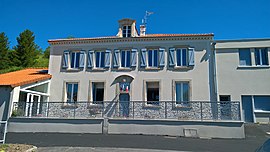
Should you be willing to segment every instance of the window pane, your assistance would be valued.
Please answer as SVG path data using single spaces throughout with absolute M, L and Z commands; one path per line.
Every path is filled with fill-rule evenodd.
M 126 67 L 130 67 L 130 65 L 131 59 L 130 61 L 131 55 L 131 51 L 127 51 L 126 54 L 127 54 L 126 63 Z
M 78 84 L 73 84 L 73 100 L 71 101 L 76 102 L 77 100 L 78 88 Z
M 177 61 L 177 66 L 181 66 L 181 58 L 182 60 L 181 56 L 182 54 L 181 53 L 181 49 L 177 49 L 176 53 Z
M 239 49 L 239 64 L 242 65 L 251 65 L 251 56 L 250 49 Z
M 147 90 L 146 95 L 147 93 L 147 101 L 150 101 L 148 102 L 146 103 L 148 104 L 153 104 L 157 105 L 159 104 L 158 100 L 159 102 L 159 83 L 157 82 L 147 82 L 146 84 Z
M 188 83 L 183 83 L 183 101 L 189 101 L 189 87 Z
M 76 52 L 76 59 L 75 68 L 79 68 L 80 54 L 80 52 Z
M 254 105 L 256 110 L 261 110 L 270 111 L 270 96 L 254 96 Z
M 71 68 L 74 68 L 75 66 L 75 52 L 72 52 L 71 55 Z
M 66 85 L 67 91 L 66 89 L 67 93 L 66 91 L 67 97 L 67 101 L 68 103 L 72 102 L 72 98 L 71 100 L 72 96 L 72 84 L 68 84 Z
M 262 54 L 261 52 L 262 58 L 262 64 L 264 65 L 268 65 L 268 53 L 267 48 L 263 49 L 262 50 Z
M 187 49 L 182 49 L 182 66 L 187 66 Z
M 96 56 L 95 54 L 96 60 L 96 67 L 100 67 L 100 63 L 99 65 L 100 61 L 100 52 L 96 52 Z
M 158 65 L 158 51 L 156 50 L 154 50 L 154 67 L 157 67 Z
M 153 62 L 152 59 L 153 61 L 152 56 L 153 56 L 152 52 L 153 54 L 152 50 L 149 50 L 148 53 L 148 66 L 152 67 L 154 65 L 152 64 Z
M 104 98 L 104 83 L 102 82 L 94 82 L 96 83 L 92 83 L 92 87 L 93 99 L 93 103 L 96 104 L 103 104 Z
M 180 104 L 182 100 L 181 97 L 181 83 L 176 83 L 175 87 L 176 99 L 176 103 L 179 104 Z
M 103 52 L 105 51 L 101 52 L 101 62 L 100 60 L 101 64 L 100 67 L 103 68 L 105 67 L 105 52 Z
M 126 62 L 125 58 L 126 54 L 125 56 L 126 52 L 125 51 L 121 51 L 121 66 L 124 67 L 125 67 L 125 60 Z

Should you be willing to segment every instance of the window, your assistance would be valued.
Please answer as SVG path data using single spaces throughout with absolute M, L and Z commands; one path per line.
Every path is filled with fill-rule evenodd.
M 256 48 L 255 51 L 255 59 L 256 65 L 268 65 L 268 52 L 267 48 Z
M 80 53 L 81 52 L 71 52 L 71 58 L 70 56 L 71 60 L 71 68 L 79 68 Z
M 72 68 L 70 69 L 75 69 L 84 68 L 85 62 L 85 52 L 84 50 L 78 51 L 71 51 L 68 50 L 64 51 L 63 55 L 62 68 L 68 69 Z
M 188 63 L 188 56 L 187 49 L 185 48 L 180 48 L 176 49 L 176 66 L 186 66 L 188 65 L 187 61 Z
M 189 100 L 189 82 L 175 82 L 175 98 L 176 104 L 184 104 L 188 102 Z
M 185 66 L 193 67 L 195 64 L 194 58 L 195 52 L 194 54 L 195 50 L 194 48 L 170 48 L 168 53 L 168 62 L 170 67 L 183 67 L 181 66 L 187 67 Z
M 251 62 L 251 56 L 250 49 L 246 48 L 247 49 L 239 49 L 239 64 L 242 66 L 251 66 L 252 65 Z
M 157 104 L 159 104 L 158 100 L 159 102 L 159 82 L 146 82 L 146 96 L 147 104 L 159 105 Z
M 93 104 L 103 104 L 104 98 L 104 82 L 92 82 L 92 96 Z
M 253 96 L 254 98 L 254 104 L 255 110 L 268 111 L 270 111 L 270 96 Z
M 142 49 L 141 50 L 140 63 L 140 67 L 144 68 L 148 67 L 153 68 L 161 68 L 165 66 L 165 49 L 163 48 L 156 49 L 152 49 L 146 50 L 148 49 L 144 48 Z
M 123 37 L 131 37 L 131 26 L 123 26 Z
M 72 103 L 77 102 L 78 87 L 78 83 L 66 83 L 66 102 L 68 103 Z
M 104 68 L 105 66 L 105 52 L 103 51 L 96 51 L 95 54 L 95 64 L 96 68 Z
M 131 63 L 131 51 L 127 50 L 122 50 L 121 53 L 121 67 L 128 68 L 130 67 Z
M 158 50 L 148 50 L 148 67 L 158 67 Z

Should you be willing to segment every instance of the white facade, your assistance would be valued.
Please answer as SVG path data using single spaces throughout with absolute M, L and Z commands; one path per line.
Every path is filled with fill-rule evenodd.
M 252 40 L 239 40 L 217 41 L 216 44 L 216 67 L 217 89 L 219 100 L 223 97 L 228 97 L 232 101 L 241 101 L 242 105 L 242 120 L 249 122 L 269 122 L 270 106 L 270 80 L 269 82 L 270 74 L 269 58 L 270 54 L 270 39 L 254 39 Z

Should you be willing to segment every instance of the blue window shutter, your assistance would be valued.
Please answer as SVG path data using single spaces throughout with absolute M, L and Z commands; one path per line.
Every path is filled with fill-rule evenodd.
M 106 50 L 105 55 L 105 67 L 108 68 L 110 67 L 110 53 L 111 51 L 110 50 Z
M 137 52 L 136 54 L 137 50 L 138 49 L 132 49 L 131 52 L 131 67 L 136 67 L 137 61 Z
M 141 65 L 139 66 L 143 67 L 146 67 L 146 53 L 147 49 L 146 48 L 142 48 L 144 49 L 141 49 Z
M 94 51 L 89 50 L 88 52 L 88 56 L 87 63 L 88 61 L 87 66 L 88 68 L 92 68 L 93 66 L 93 55 Z
M 84 68 L 85 62 L 85 50 L 81 50 L 80 53 L 79 66 L 80 68 Z
M 68 68 L 69 52 L 68 50 L 65 50 L 63 56 L 62 68 Z
M 115 68 L 118 68 L 119 66 L 120 50 L 114 50 L 113 64 L 114 69 Z
M 188 62 L 189 60 L 189 66 L 194 66 L 195 65 L 194 60 L 194 48 L 188 48 L 189 54 L 188 53 L 189 58 Z
M 169 51 L 169 66 L 175 66 L 175 48 L 170 48 Z
M 165 59 L 164 55 L 165 49 L 163 48 L 159 48 L 159 65 L 160 67 L 164 67 L 165 65 Z

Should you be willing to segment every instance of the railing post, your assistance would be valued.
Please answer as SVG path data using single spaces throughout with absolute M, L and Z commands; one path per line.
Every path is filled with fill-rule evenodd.
M 76 114 L 76 106 L 77 106 L 75 102 L 74 103 L 74 109 L 73 116 L 75 120 L 75 114 L 76 116 L 75 112 Z
M 48 101 L 47 103 L 47 117 L 49 117 L 49 111 L 50 105 L 49 107 L 50 103 Z
M 165 102 L 165 119 L 167 119 L 167 102 Z
M 135 115 L 134 108 L 134 101 L 132 101 L 133 107 L 132 105 L 133 109 L 133 120 L 135 118 L 134 113 Z
M 202 102 L 200 102 L 200 109 L 201 117 L 201 121 L 203 121 L 203 117 L 202 108 Z

